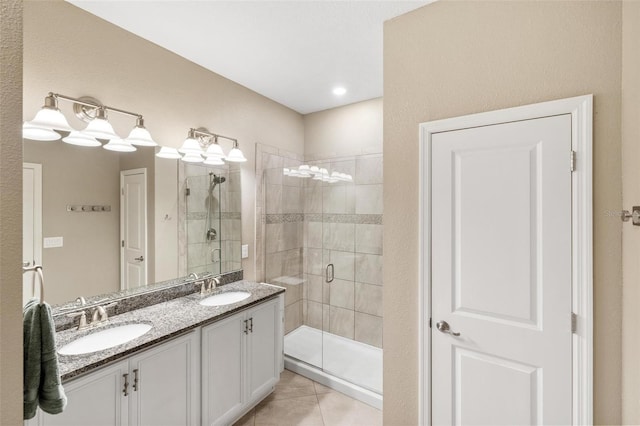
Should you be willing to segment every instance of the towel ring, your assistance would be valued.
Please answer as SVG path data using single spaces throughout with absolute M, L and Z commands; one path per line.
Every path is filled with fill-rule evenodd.
M 35 296 L 35 288 L 36 276 L 39 276 L 40 288 L 40 305 L 44 304 L 44 286 L 43 267 L 40 265 L 35 265 L 31 267 L 23 267 L 23 273 L 26 272 L 33 271 L 34 273 L 32 283 L 32 292 Z

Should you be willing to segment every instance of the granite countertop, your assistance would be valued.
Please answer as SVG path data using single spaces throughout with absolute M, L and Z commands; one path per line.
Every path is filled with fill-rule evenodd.
M 56 332 L 56 345 L 58 349 L 76 339 L 93 332 L 121 325 L 135 323 L 147 323 L 153 326 L 151 330 L 140 337 L 121 345 L 100 351 L 81 355 L 58 355 L 60 372 L 63 382 L 149 347 L 182 334 L 197 327 L 219 320 L 284 292 L 284 288 L 271 285 L 257 283 L 243 280 L 216 288 L 212 293 L 202 296 L 196 293 L 111 317 L 106 323 L 80 331 L 73 329 Z M 239 302 L 221 306 L 202 306 L 197 302 L 211 295 L 230 291 L 245 291 L 251 293 L 250 297 Z M 87 312 L 88 321 L 91 317 Z

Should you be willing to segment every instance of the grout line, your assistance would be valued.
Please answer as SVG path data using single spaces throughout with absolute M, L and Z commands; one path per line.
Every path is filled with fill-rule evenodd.
M 321 415 L 321 421 L 322 419 L 323 426 L 326 426 L 325 419 L 324 421 L 324 416 L 322 410 L 322 408 L 320 404 L 318 395 L 317 390 L 315 386 L 315 382 L 313 382 L 314 384 L 314 390 L 318 407 L 319 410 Z

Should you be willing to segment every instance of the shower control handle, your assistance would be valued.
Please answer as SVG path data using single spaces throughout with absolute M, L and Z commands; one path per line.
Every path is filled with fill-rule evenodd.
M 334 265 L 330 263 L 330 264 L 327 265 L 326 270 L 326 276 L 325 280 L 327 283 L 331 283 L 334 279 Z

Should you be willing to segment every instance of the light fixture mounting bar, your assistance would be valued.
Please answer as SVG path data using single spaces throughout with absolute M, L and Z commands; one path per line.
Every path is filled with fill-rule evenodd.
M 101 108 L 110 111 L 139 118 L 143 118 L 141 114 L 136 113 L 109 106 L 103 105 L 99 103 L 88 102 L 84 100 L 61 94 L 50 92 L 49 95 L 55 97 L 56 99 L 60 99 L 75 103 L 76 104 L 83 105 L 92 108 L 99 109 Z
M 215 138 L 221 138 L 233 141 L 235 143 L 233 144 L 237 144 L 237 139 L 222 135 L 213 133 L 202 129 L 202 128 L 199 129 L 191 128 L 190 131 L 197 135 L 208 136 L 206 137 Z

